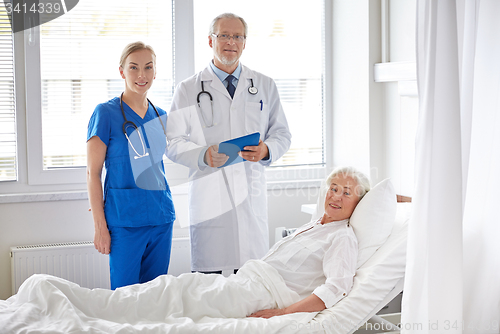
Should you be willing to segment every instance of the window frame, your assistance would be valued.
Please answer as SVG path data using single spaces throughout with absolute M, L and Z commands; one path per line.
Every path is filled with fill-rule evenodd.
M 8 181 L 12 184 L 2 183 L 0 194 L 19 192 L 86 190 L 86 167 L 72 167 L 44 170 L 43 165 L 41 107 L 41 87 L 39 38 L 40 30 L 38 26 L 15 34 L 14 58 L 18 60 L 15 71 L 16 81 L 17 113 L 25 112 L 25 122 L 19 117 L 17 138 L 18 144 L 18 181 Z M 325 71 L 323 87 L 324 105 L 323 125 L 324 137 L 324 152 L 325 160 L 323 166 L 291 167 L 271 167 L 266 169 L 267 181 L 275 183 L 324 179 L 326 170 L 333 168 L 333 134 L 325 130 L 332 128 L 333 124 L 332 98 L 333 78 L 332 68 L 333 64 L 332 36 L 333 0 L 324 0 L 324 48 L 323 52 Z M 194 53 L 193 0 L 173 0 L 174 32 L 174 80 L 175 86 L 184 79 L 194 74 Z M 168 182 L 174 185 L 187 182 L 187 168 L 176 164 L 165 166 L 167 175 L 172 175 Z M 17 80 L 18 76 L 22 76 L 22 80 Z M 27 147 L 25 151 L 20 147 Z M 82 180 L 77 183 L 73 180 Z
M 27 167 L 28 175 L 28 185 L 68 184 L 76 183 L 73 180 L 86 180 L 86 168 L 83 167 L 54 169 L 43 169 L 42 128 L 42 110 L 40 62 L 40 28 L 38 26 L 24 31 L 26 87 L 27 135 L 28 165 Z
M 12 74 L 12 89 L 6 88 L 6 94 L 3 94 L 2 103 L 9 101 L 13 102 L 11 108 L 5 103 L 5 109 L 0 113 L 1 121 L 4 124 L 13 125 L 14 132 L 7 132 L 5 137 L 0 138 L 0 144 L 3 147 L 14 147 L 14 159 L 13 164 L 6 164 L 4 165 L 12 167 L 13 173 L 13 178 L 8 177 L 0 181 L 1 182 L 12 182 L 18 180 L 19 176 L 19 159 L 18 154 L 17 125 L 19 121 L 17 115 L 17 110 L 16 103 L 17 99 L 16 94 L 16 83 L 15 71 L 16 61 L 14 51 L 16 45 L 15 36 L 13 33 L 9 38 L 7 33 L 2 35 L 2 45 L 1 50 L 2 56 L 6 61 L 6 66 L 2 70 L 2 86 L 9 82 L 6 78 Z M 9 16 L 5 1 L 1 3 L 2 12 L 2 31 L 3 33 L 8 26 Z M 9 145 L 10 140 L 8 139 L 10 136 L 14 136 L 14 145 Z M 11 117 L 13 118 L 13 124 L 10 122 L 5 122 L 5 115 L 7 119 Z M 11 57 L 7 56 L 9 53 L 8 49 L 12 50 Z M 10 100 L 7 96 L 12 97 L 14 100 Z M 5 58 L 10 58 L 12 62 L 10 62 Z

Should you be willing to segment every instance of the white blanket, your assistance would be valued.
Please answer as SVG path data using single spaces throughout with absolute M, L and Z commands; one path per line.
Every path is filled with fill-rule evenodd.
M 165 275 L 147 283 L 120 288 L 114 291 L 99 289 L 90 290 L 56 277 L 45 275 L 34 275 L 24 282 L 18 293 L 5 301 L 0 301 L 0 333 L 191 333 L 294 333 L 304 329 L 296 325 L 308 323 L 317 313 L 299 313 L 266 319 L 245 317 L 250 314 L 261 309 L 289 306 L 300 299 L 296 293 L 288 289 L 276 270 L 262 261 L 249 261 L 239 270 L 238 274 L 226 278 L 220 275 L 184 274 L 178 277 Z

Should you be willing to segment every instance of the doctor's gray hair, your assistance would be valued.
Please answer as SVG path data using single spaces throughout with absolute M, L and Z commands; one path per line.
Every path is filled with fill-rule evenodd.
M 357 184 L 354 191 L 359 197 L 360 201 L 366 193 L 371 189 L 370 182 L 367 176 L 363 173 L 353 167 L 349 166 L 339 167 L 334 169 L 326 179 L 326 187 L 330 187 L 331 184 L 334 177 L 341 175 L 345 177 L 350 176 L 355 180 Z
M 224 13 L 219 15 L 215 18 L 212 21 L 209 28 L 209 36 L 216 33 L 215 32 L 215 31 L 217 23 L 220 19 L 239 19 L 242 23 L 244 27 L 244 36 L 246 37 L 248 34 L 248 26 L 245 20 L 241 17 L 235 14 L 231 13 Z
M 139 41 L 128 44 L 124 49 L 120 57 L 120 67 L 124 68 L 125 66 L 125 62 L 127 57 L 134 52 L 137 51 L 145 49 L 151 52 L 153 58 L 153 62 L 156 67 L 156 55 L 152 47 L 140 41 Z

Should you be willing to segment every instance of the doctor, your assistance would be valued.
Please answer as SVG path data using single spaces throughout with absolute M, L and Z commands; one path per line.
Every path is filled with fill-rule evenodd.
M 290 148 L 291 136 L 275 83 L 271 78 L 243 66 L 239 61 L 246 44 L 247 24 L 242 18 L 230 13 L 218 15 L 211 23 L 208 40 L 214 54 L 213 59 L 205 69 L 180 83 L 175 91 L 167 126 L 168 149 L 167 156 L 173 161 L 189 167 L 190 174 L 189 193 L 189 213 L 191 244 L 192 270 L 207 273 L 220 273 L 224 270 L 238 270 L 248 259 L 258 259 L 265 255 L 269 247 L 267 215 L 267 193 L 264 168 L 277 160 Z M 229 158 L 224 154 L 218 153 L 218 144 L 223 141 L 256 132 L 260 132 L 260 143 L 256 146 L 248 146 L 238 154 L 247 161 L 220 168 Z

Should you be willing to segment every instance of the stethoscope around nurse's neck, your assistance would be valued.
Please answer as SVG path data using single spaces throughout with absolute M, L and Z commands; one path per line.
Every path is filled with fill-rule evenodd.
M 121 110 L 124 120 L 122 127 L 123 132 L 126 137 L 128 142 L 135 153 L 134 159 L 138 159 L 150 155 L 146 150 L 145 144 L 140 131 L 134 122 L 127 120 L 124 110 L 123 105 L 123 91 L 120 98 L 120 104 Z M 143 154 L 138 153 L 128 135 L 126 131 L 127 125 L 132 126 L 137 133 L 142 145 L 142 150 Z M 161 124 L 161 125 L 166 136 L 166 130 L 164 125 L 156 108 L 147 97 L 148 105 L 151 105 L 155 111 Z
M 204 83 L 205 82 L 201 81 L 201 88 L 202 90 L 198 93 L 197 98 L 197 103 L 200 109 L 200 111 L 203 121 L 205 125 L 204 128 L 210 128 L 217 124 L 214 121 L 213 116 L 214 118 L 213 105 L 213 98 L 210 92 L 204 90 Z M 206 121 L 202 107 L 201 108 L 200 98 L 203 94 L 207 94 L 210 100 L 211 111 L 212 121 L 210 125 L 208 125 L 207 121 Z M 249 80 L 251 81 L 251 85 L 248 89 L 248 92 L 253 95 L 257 94 L 258 93 L 258 89 L 254 86 L 253 81 L 254 80 L 250 78 Z

